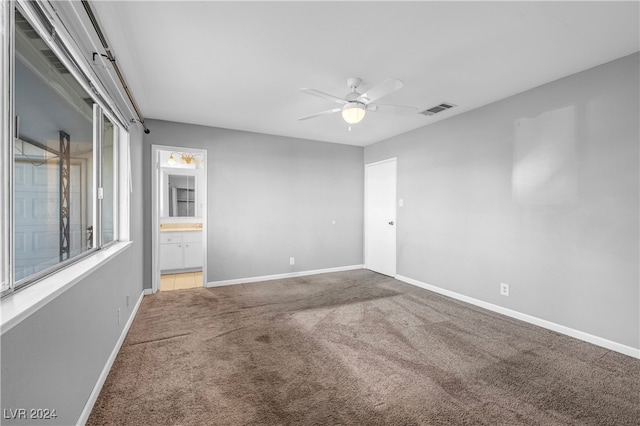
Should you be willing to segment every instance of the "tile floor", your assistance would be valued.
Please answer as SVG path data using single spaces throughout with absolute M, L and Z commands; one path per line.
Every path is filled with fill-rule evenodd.
M 193 272 L 173 274 L 165 274 L 161 275 L 160 291 L 168 291 L 177 290 L 200 287 L 203 287 L 203 275 L 201 270 L 197 272 Z

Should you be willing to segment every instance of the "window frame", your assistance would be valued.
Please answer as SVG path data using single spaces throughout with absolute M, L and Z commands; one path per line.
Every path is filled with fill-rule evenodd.
M 0 150 L 0 164 L 2 168 L 0 175 L 0 185 L 10 191 L 3 191 L 0 200 L 0 269 L 2 305 L 16 293 L 63 271 L 101 252 L 115 253 L 131 244 L 123 244 L 129 236 L 128 220 L 129 206 L 129 195 L 124 186 L 130 187 L 129 130 L 119 110 L 114 110 L 109 98 L 104 92 L 96 75 L 88 74 L 86 69 L 82 69 L 83 61 L 82 54 L 71 48 L 72 37 L 66 32 L 65 27 L 47 15 L 46 5 L 24 0 L 2 2 L 0 6 L 0 25 L 5 29 L 0 40 L 0 56 L 10 66 L 2 68 L 1 81 L 4 90 L 0 107 L 0 136 L 6 141 Z M 63 261 L 16 281 L 14 271 L 15 246 L 14 241 L 15 224 L 14 217 L 14 149 L 13 142 L 17 132 L 15 120 L 15 13 L 16 9 L 24 16 L 48 47 L 52 50 L 94 102 L 93 111 L 93 181 L 88 192 L 92 204 L 87 206 L 87 214 L 93 215 L 94 237 L 93 247 L 67 260 Z M 106 117 L 113 125 L 113 240 L 103 244 L 102 198 L 97 195 L 103 192 L 102 160 L 103 148 L 103 124 Z M 86 265 L 92 268 L 99 267 L 102 260 L 94 260 Z M 109 259 L 111 255 L 97 257 Z M 5 319 L 3 314 L 2 323 L 4 329 Z
M 111 183 L 113 192 L 112 197 L 112 209 L 111 216 L 113 220 L 112 227 L 113 237 L 112 241 L 104 242 L 104 216 L 102 222 L 102 230 L 101 235 L 102 241 L 101 248 L 107 247 L 119 241 L 120 237 L 120 211 L 119 204 L 121 200 L 120 196 L 121 190 L 120 186 L 121 180 L 120 174 L 122 169 L 120 162 L 122 147 L 120 147 L 121 139 L 121 128 L 115 122 L 113 118 L 108 111 L 101 109 L 103 124 L 106 117 L 113 125 L 113 133 L 112 137 L 113 149 L 112 157 L 113 167 L 113 178 Z M 102 181 L 100 186 L 104 188 L 105 178 L 102 172 Z M 101 141 L 102 153 L 104 159 L 104 140 Z M 104 138 L 104 128 L 100 136 Z M 104 214 L 104 207 L 102 206 L 100 210 Z
M 0 102 L 0 137 L 8 142 L 14 133 L 13 88 L 13 77 L 14 73 L 12 56 L 14 48 L 14 6 L 12 2 L 0 2 L 0 27 L 6 29 L 0 36 L 0 56 L 3 63 L 8 64 L 0 70 L 0 85 L 2 89 L 2 98 Z M 0 198 L 0 292 L 3 295 L 11 289 L 13 281 L 13 268 L 10 259 L 13 252 L 13 226 L 12 222 L 13 218 L 12 191 L 2 191 Z M 11 143 L 1 143 L 0 148 L 0 187 L 9 189 L 12 184 L 13 168 L 13 148 Z

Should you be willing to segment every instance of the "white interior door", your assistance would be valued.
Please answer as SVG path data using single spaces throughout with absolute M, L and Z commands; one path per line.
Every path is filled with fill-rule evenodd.
M 396 158 L 365 165 L 365 265 L 367 269 L 387 275 L 392 276 L 396 275 Z

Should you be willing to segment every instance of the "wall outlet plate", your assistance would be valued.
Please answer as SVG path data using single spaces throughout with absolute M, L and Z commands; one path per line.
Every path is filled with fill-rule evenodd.
M 292 257 L 290 259 L 290 265 L 294 265 L 295 263 L 295 259 L 296 258 Z
M 504 296 L 509 296 L 509 290 L 510 292 L 509 285 L 510 284 L 505 283 L 501 283 L 500 286 L 500 294 Z

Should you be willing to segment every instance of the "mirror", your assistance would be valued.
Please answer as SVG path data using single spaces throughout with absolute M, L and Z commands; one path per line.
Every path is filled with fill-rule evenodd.
M 167 179 L 168 197 L 167 195 L 168 205 L 168 217 L 196 217 L 196 203 L 195 176 L 168 174 Z

